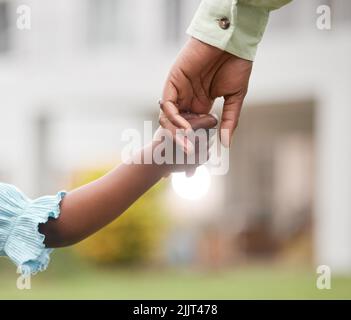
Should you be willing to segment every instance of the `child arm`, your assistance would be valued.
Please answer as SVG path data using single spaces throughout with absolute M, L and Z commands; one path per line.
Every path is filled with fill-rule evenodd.
M 165 166 L 153 164 L 123 164 L 101 178 L 77 189 L 67 194 L 61 204 L 61 210 L 60 217 L 55 220 L 50 220 L 45 224 L 40 225 L 40 232 L 45 235 L 45 246 L 52 248 L 66 246 L 73 244 L 81 240 L 94 233 L 115 219 L 122 213 L 144 193 L 161 179 L 166 172 Z M 153 151 L 154 144 L 144 148 L 141 152 L 143 156 Z
M 60 217 L 57 220 L 51 219 L 46 223 L 40 225 L 39 230 L 45 237 L 45 243 L 46 247 L 53 248 L 71 245 L 89 236 L 114 220 L 120 215 L 144 193 L 155 184 L 164 176 L 177 169 L 177 165 L 140 164 L 132 163 L 130 164 L 123 164 L 103 177 L 97 180 L 79 188 L 67 194 L 61 203 Z M 201 117 L 199 116 L 187 117 L 195 130 L 199 128 L 209 129 L 216 125 L 217 121 L 211 116 L 207 116 Z M 159 142 L 154 141 L 151 145 L 145 147 L 137 157 L 143 159 L 152 159 L 152 155 Z M 194 165 L 183 165 L 180 169 L 194 169 Z

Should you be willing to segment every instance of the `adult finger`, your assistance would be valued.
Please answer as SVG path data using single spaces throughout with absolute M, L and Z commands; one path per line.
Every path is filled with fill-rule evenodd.
M 182 148 L 185 153 L 191 153 L 193 150 L 193 146 L 186 136 L 181 134 L 181 133 L 180 129 L 173 124 L 165 115 L 161 110 L 161 112 L 159 118 L 159 122 L 161 126 L 164 130 L 162 131 L 165 133 L 178 145 Z
M 167 81 L 166 85 L 163 92 L 163 97 L 161 101 L 160 100 L 160 105 L 161 109 L 173 125 L 179 128 L 186 129 L 191 129 L 191 127 L 189 123 L 184 118 L 180 116 L 180 112 L 178 107 L 177 105 L 178 97 L 178 93 L 176 87 L 169 81 Z
M 233 95 L 235 96 L 225 97 L 220 128 L 220 136 L 221 142 L 225 147 L 229 148 L 232 138 L 234 131 L 237 127 L 243 101 L 243 98 Z

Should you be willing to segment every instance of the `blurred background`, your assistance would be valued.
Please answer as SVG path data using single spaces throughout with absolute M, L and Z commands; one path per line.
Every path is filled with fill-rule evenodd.
M 272 14 L 255 62 L 248 95 L 231 151 L 230 173 L 223 176 L 209 176 L 204 170 L 194 177 L 193 186 L 208 186 L 189 200 L 181 191 L 188 183 L 183 179 L 162 181 L 131 207 L 125 215 L 103 230 L 75 247 L 55 251 L 48 271 L 32 278 L 32 290 L 19 291 L 16 287 L 17 274 L 9 260 L 0 260 L 0 298 L 115 298 L 119 299 L 200 298 L 351 298 L 351 59 L 351 2 L 347 0 L 296 0 Z M 198 5 L 199 0 L 86 0 L 35 1 L 0 0 L 0 181 L 15 184 L 31 197 L 68 190 L 97 178 L 120 162 L 123 130 L 133 128 L 143 132 L 144 121 L 151 119 L 157 129 L 158 101 L 167 72 L 187 37 L 185 31 Z M 317 290 L 317 265 L 329 265 L 332 273 L 332 290 Z M 24 4 L 31 8 L 31 30 L 20 30 L 16 28 L 17 7 Z M 331 30 L 317 29 L 317 7 L 324 4 L 331 7 Z M 220 114 L 220 100 L 215 109 Z

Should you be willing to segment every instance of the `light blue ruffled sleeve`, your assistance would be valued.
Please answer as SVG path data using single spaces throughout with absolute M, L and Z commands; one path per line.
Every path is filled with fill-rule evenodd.
M 39 224 L 47 222 L 49 218 L 58 218 L 60 213 L 60 204 L 66 193 L 60 192 L 54 196 L 45 196 L 35 200 L 31 200 L 15 187 L 11 185 L 0 183 L 0 256 L 7 256 L 20 268 L 23 274 L 34 274 L 47 268 L 50 258 L 51 249 L 45 247 L 44 242 L 45 236 L 39 233 L 38 229 Z

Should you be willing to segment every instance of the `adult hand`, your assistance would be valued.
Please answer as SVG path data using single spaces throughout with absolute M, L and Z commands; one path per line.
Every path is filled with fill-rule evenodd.
M 185 171 L 188 177 L 192 176 L 195 172 L 197 167 L 208 161 L 209 157 L 209 150 L 212 144 L 211 132 L 208 130 L 214 128 L 217 124 L 216 118 L 209 114 L 180 113 L 180 115 L 189 122 L 193 131 L 197 134 L 196 139 L 194 135 L 191 140 L 194 147 L 192 156 L 190 157 L 186 154 L 182 154 L 181 158 L 181 162 L 177 163 L 179 152 L 177 149 L 181 144 L 170 135 L 168 130 L 161 127 L 159 127 L 154 136 L 154 144 L 163 143 L 172 144 L 171 150 L 173 151 L 173 160 L 172 164 L 166 164 L 167 171 L 165 176 L 168 176 L 172 172 L 181 171 Z M 166 151 L 169 147 L 163 146 Z M 201 128 L 202 132 L 196 132 Z
M 176 134 L 176 129 L 191 129 L 189 122 L 184 119 L 179 112 L 189 112 L 202 114 L 209 113 L 213 105 L 214 101 L 217 97 L 224 97 L 224 102 L 220 130 L 220 138 L 223 145 L 229 147 L 234 130 L 237 126 L 243 101 L 247 91 L 249 79 L 252 67 L 252 62 L 238 57 L 195 39 L 191 38 L 182 50 L 170 71 L 164 87 L 163 96 L 160 103 L 161 107 L 160 122 L 161 126 L 171 131 L 174 137 Z

